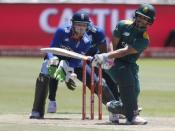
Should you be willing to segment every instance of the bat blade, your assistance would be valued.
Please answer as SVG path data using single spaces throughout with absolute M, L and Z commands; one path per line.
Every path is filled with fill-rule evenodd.
M 41 50 L 40 48 L 41 52 L 46 53 L 54 53 L 52 54 L 63 56 L 77 59 L 84 60 L 88 60 L 89 58 L 89 57 L 75 52 L 71 51 L 61 48 L 41 48 Z

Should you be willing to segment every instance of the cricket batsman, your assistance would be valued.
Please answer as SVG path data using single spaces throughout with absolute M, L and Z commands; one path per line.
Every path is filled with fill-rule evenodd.
M 96 54 L 92 63 L 93 65 L 97 67 L 101 64 L 105 64 L 108 60 L 109 59 L 115 58 L 114 65 L 112 68 L 107 71 L 107 72 L 116 83 L 118 83 L 121 97 L 122 103 L 119 101 L 112 101 L 107 103 L 107 109 L 114 114 L 118 114 L 123 108 L 124 110 L 124 114 L 126 117 L 126 124 L 142 125 L 147 123 L 147 121 L 141 117 L 139 116 L 138 111 L 137 99 L 140 90 L 139 83 L 138 75 L 139 67 L 136 63 L 141 53 L 148 47 L 149 41 L 149 37 L 147 32 L 147 28 L 151 25 L 152 25 L 155 19 L 155 9 L 152 5 L 148 4 L 142 4 L 135 12 L 134 20 L 133 21 L 125 20 L 120 21 L 113 32 L 112 42 L 114 50 L 114 51 L 108 53 Z

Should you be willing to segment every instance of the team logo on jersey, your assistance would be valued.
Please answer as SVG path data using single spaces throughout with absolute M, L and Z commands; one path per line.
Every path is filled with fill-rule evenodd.
M 131 34 L 128 32 L 124 32 L 123 35 L 125 36 L 129 36 Z

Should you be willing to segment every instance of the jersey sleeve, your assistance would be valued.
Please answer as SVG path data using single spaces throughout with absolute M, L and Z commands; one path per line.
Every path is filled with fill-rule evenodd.
M 58 28 L 54 35 L 54 36 L 50 45 L 50 47 L 59 47 L 60 44 L 64 35 L 64 29 L 60 28 Z M 48 60 L 49 59 L 50 59 L 55 56 L 51 53 L 47 53 Z
M 116 27 L 113 32 L 113 36 L 115 37 L 119 37 L 119 39 L 122 35 L 122 33 L 124 29 L 124 21 L 120 21 Z
M 64 35 L 64 29 L 60 28 L 58 28 L 54 35 L 54 36 L 50 45 L 50 47 L 59 47 L 60 44 Z
M 99 46 L 101 44 L 105 44 L 106 46 L 107 41 L 106 43 L 106 38 L 105 34 L 103 30 L 98 28 L 96 35 L 97 35 L 97 39 Z

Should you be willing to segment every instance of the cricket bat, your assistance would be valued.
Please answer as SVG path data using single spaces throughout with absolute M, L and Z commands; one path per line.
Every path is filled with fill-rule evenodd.
M 88 56 L 84 55 L 71 51 L 61 48 L 41 48 L 41 50 L 40 48 L 41 52 L 46 53 L 54 53 L 52 54 L 63 56 L 77 59 L 84 60 L 88 60 L 91 58 Z

